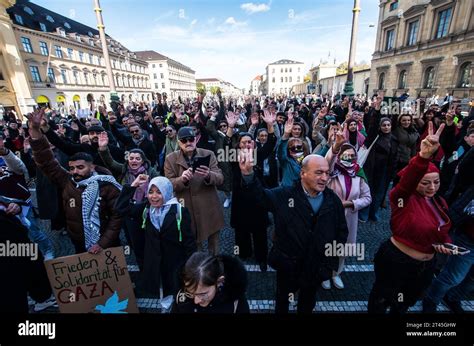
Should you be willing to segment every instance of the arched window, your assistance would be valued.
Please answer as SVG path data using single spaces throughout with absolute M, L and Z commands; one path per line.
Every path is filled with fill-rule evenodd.
M 430 66 L 425 71 L 424 78 L 424 82 L 423 86 L 425 89 L 429 89 L 433 88 L 434 82 L 434 67 Z
M 385 88 L 385 73 L 381 73 L 379 76 L 378 85 L 378 89 L 380 90 L 384 90 Z
M 463 88 L 467 88 L 471 87 L 472 69 L 472 64 L 471 62 L 467 62 L 463 64 L 462 64 L 460 68 L 459 73 L 458 87 Z
M 406 88 L 407 82 L 406 84 L 407 76 L 407 72 L 406 70 L 402 70 L 399 75 L 398 88 L 399 89 L 406 89 Z

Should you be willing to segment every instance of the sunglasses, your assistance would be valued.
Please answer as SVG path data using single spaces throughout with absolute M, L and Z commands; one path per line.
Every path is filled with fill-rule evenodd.
M 225 124 L 223 124 L 218 127 L 220 128 L 227 127 L 227 125 Z
M 174 131 L 171 129 L 166 130 L 167 133 L 171 133 Z
M 193 143 L 195 139 L 195 137 L 185 137 L 187 138 L 182 138 L 178 140 L 183 144 L 185 144 L 189 142 L 189 143 Z
M 289 148 L 290 151 L 295 152 L 303 151 L 303 146 L 301 145 L 296 145 L 298 146 L 293 146 Z
M 130 131 L 130 133 L 138 133 L 141 131 L 139 130 L 133 130 L 135 131 Z

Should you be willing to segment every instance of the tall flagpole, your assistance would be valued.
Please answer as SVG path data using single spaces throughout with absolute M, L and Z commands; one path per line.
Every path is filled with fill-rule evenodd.
M 102 49 L 106 66 L 107 74 L 109 81 L 111 100 L 111 106 L 115 111 L 118 104 L 119 100 L 116 90 L 115 81 L 113 77 L 112 67 L 110 61 L 107 42 L 105 32 L 105 26 L 103 22 L 102 13 L 102 9 L 101 9 L 99 0 L 94 0 L 94 4 L 95 6 L 94 11 L 96 12 L 97 22 L 97 26 L 99 33 L 101 41 Z

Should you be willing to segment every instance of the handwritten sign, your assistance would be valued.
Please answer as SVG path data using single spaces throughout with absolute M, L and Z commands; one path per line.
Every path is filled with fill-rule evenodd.
M 61 313 L 138 313 L 133 289 L 124 254 L 123 247 L 107 248 L 98 254 L 85 253 L 57 258 L 45 262 L 47 273 Z

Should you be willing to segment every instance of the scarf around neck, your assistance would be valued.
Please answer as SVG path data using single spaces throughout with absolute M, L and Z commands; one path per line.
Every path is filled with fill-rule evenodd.
M 130 168 L 127 164 L 127 169 L 128 171 L 126 183 L 131 184 L 133 183 L 137 176 L 146 172 L 147 170 L 144 164 L 137 169 L 134 169 Z M 133 199 L 138 202 L 139 202 L 143 201 L 145 197 L 146 191 L 148 191 L 148 184 L 144 184 L 144 185 L 138 187 L 135 191 Z
M 86 179 L 76 183 L 78 187 L 86 187 L 82 193 L 82 214 L 85 242 L 85 246 L 87 250 L 98 242 L 100 237 L 100 226 L 101 228 L 99 210 L 101 197 L 99 195 L 99 182 L 105 182 L 114 185 L 117 189 L 121 191 L 122 187 L 115 179 L 115 178 L 109 175 L 98 175 L 95 171 L 92 176 Z

